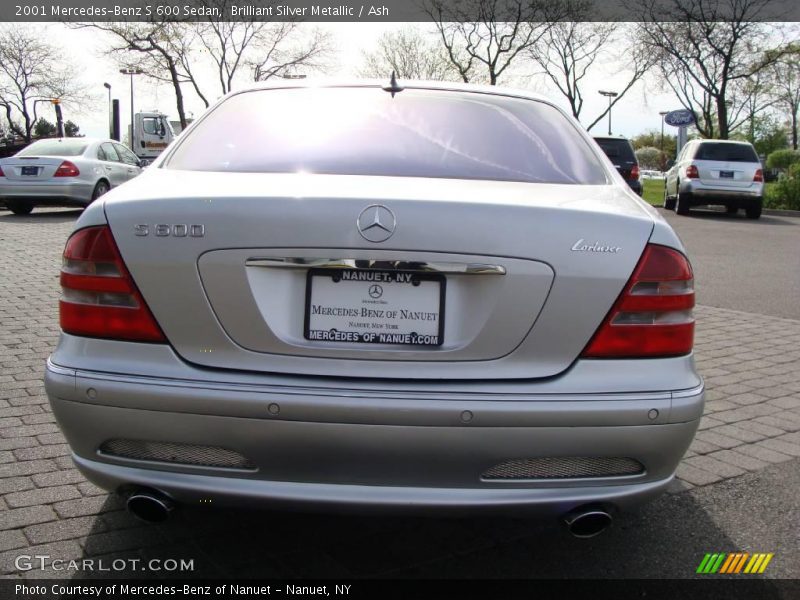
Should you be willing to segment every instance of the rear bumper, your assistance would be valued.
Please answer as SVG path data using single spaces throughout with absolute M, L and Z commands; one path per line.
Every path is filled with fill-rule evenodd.
M 23 202 L 28 202 L 35 206 L 51 204 L 63 204 L 79 206 L 84 206 L 90 204 L 94 188 L 92 184 L 87 182 L 59 182 L 47 183 L 43 182 L 31 183 L 6 180 L 0 184 L 0 197 Z
M 763 195 L 763 184 L 757 183 L 753 183 L 746 187 L 736 187 L 730 186 L 710 185 L 697 180 L 682 180 L 680 183 L 680 193 L 688 193 L 692 195 L 691 205 L 702 204 L 706 201 L 720 200 L 721 201 L 750 201 L 760 199 Z
M 627 508 L 654 496 L 669 483 L 697 428 L 703 405 L 703 386 L 675 393 L 543 396 L 541 400 L 502 400 L 489 394 L 463 395 L 443 400 L 423 392 L 405 393 L 385 389 L 372 391 L 226 384 L 106 374 L 60 368 L 48 362 L 45 383 L 53 411 L 71 447 L 76 464 L 91 481 L 111 491 L 133 486 L 154 488 L 185 504 L 260 505 L 298 508 L 353 509 L 501 511 L 561 514 L 588 502 Z M 488 480 L 481 476 L 487 469 L 505 461 L 532 457 L 633 457 L 645 467 L 642 474 L 594 478 Z M 110 439 L 140 440 L 225 448 L 243 455 L 253 468 L 231 469 L 115 457 L 98 449 Z

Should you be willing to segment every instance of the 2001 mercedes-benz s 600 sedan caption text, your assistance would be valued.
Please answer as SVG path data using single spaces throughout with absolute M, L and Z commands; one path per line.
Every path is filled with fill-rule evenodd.
M 295 81 L 230 94 L 206 112 L 143 175 L 102 197 L 84 212 L 66 245 L 61 272 L 61 339 L 47 366 L 46 389 L 79 468 L 96 484 L 129 495 L 129 508 L 144 519 L 163 519 L 179 503 L 247 504 L 322 508 L 523 511 L 565 514 L 576 533 L 592 534 L 607 524 L 612 512 L 653 496 L 668 485 L 697 428 L 703 405 L 703 385 L 693 366 L 693 273 L 680 241 L 663 219 L 631 191 L 595 143 L 570 117 L 542 98 L 499 88 L 391 81 L 298 85 Z

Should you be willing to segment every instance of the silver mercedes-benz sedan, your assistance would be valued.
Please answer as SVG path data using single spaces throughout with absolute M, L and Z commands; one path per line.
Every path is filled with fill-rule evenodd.
M 54 138 L 35 141 L 10 158 L 0 159 L 0 198 L 12 213 L 19 215 L 29 214 L 35 206 L 66 206 L 85 207 L 109 190 L 139 175 L 142 165 L 137 156 L 125 146 L 113 140 L 79 137 L 75 138 Z
M 694 435 L 703 409 L 703 384 L 693 365 L 693 274 L 680 240 L 656 211 L 637 197 L 582 128 L 552 103 L 526 92 L 455 84 L 365 82 L 307 85 L 293 81 L 229 94 L 204 114 L 141 176 L 88 207 L 65 246 L 61 273 L 60 342 L 47 363 L 46 386 L 53 409 L 81 471 L 97 485 L 128 495 L 128 507 L 143 519 L 162 520 L 174 506 L 264 505 L 300 508 L 531 512 L 564 514 L 574 534 L 591 535 L 607 525 L 613 513 L 664 491 Z

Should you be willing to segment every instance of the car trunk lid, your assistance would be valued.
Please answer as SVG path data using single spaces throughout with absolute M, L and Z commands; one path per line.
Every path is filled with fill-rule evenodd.
M 0 161 L 5 177 L 11 181 L 40 181 L 49 179 L 53 177 L 56 171 L 65 159 L 57 157 L 49 157 L 27 156 L 25 157 L 12 157 L 4 159 Z
M 418 378 L 505 378 L 553 376 L 569 367 L 589 341 L 627 281 L 653 229 L 652 217 L 634 200 L 613 185 L 586 186 L 362 176 L 193 173 L 155 169 L 112 194 L 105 211 L 126 265 L 171 344 L 184 359 L 209 367 L 323 375 Z M 401 338 L 357 342 L 314 338 L 313 331 L 381 331 L 372 324 L 388 324 L 387 317 L 360 312 L 364 309 L 410 311 L 415 320 L 395 333 L 439 334 L 437 317 L 443 325 L 440 339 L 426 345 L 397 343 Z M 378 204 L 394 214 L 393 234 L 383 242 L 370 242 L 356 224 L 365 209 Z M 424 276 L 420 285 L 380 279 L 346 280 L 343 273 Z M 400 300 L 372 298 L 369 288 L 377 283 L 389 294 L 406 285 Z M 359 309 L 356 314 L 310 314 L 313 305 L 334 309 Z

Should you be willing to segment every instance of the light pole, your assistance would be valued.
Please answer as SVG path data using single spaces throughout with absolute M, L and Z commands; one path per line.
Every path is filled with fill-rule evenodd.
M 134 123 L 134 93 L 133 76 L 142 74 L 143 70 L 139 68 L 126 68 L 124 69 L 119 69 L 121 74 L 130 76 L 130 94 L 131 116 L 129 139 L 130 146 L 133 147 Z
M 661 170 L 664 171 L 666 160 L 664 152 L 664 129 L 665 117 L 669 111 L 660 111 L 659 114 L 661 117 L 661 126 L 660 149 L 660 155 Z
M 608 108 L 608 133 L 609 137 L 612 133 L 611 124 L 611 113 L 612 99 L 618 96 L 618 92 L 600 90 L 599 93 L 604 96 L 608 98 L 609 107 Z
M 112 86 L 108 83 L 104 81 L 103 85 L 108 91 L 108 115 L 109 135 L 110 138 L 113 134 L 112 129 L 112 111 L 111 90 Z

